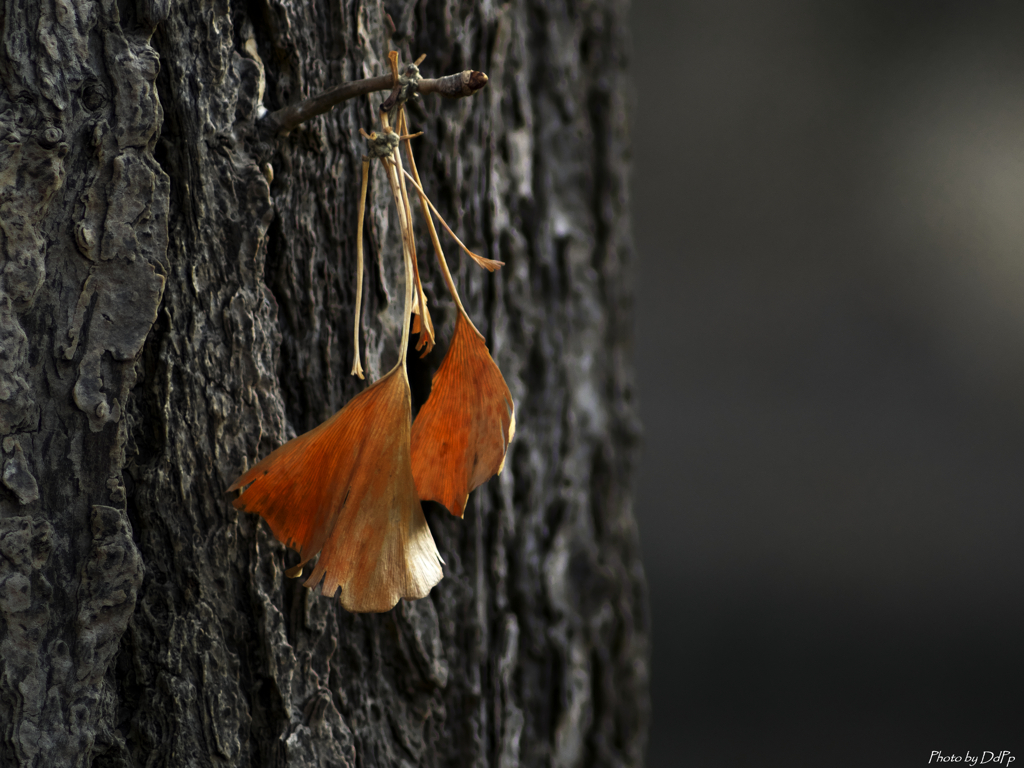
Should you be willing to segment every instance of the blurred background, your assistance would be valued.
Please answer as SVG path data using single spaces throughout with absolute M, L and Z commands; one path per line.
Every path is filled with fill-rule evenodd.
M 634 496 L 652 595 L 654 720 L 648 766 L 924 766 L 932 750 L 955 756 L 1008 749 L 1024 764 L 1024 39 L 1024 3 L 854 0 L 668 2 L 633 0 L 634 228 L 639 261 L 635 346 L 645 443 Z

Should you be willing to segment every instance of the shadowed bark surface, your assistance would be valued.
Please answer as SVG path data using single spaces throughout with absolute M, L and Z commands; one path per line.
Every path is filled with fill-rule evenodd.
M 628 224 L 624 6 L 620 2 L 538 3 L 162 2 L 158 0 L 4 0 L 0 13 L 0 765 L 141 766 L 641 765 L 648 721 L 646 592 L 628 490 L 637 434 L 627 348 L 632 256 Z M 272 111 L 342 82 L 386 73 L 387 12 L 403 62 L 425 52 L 428 77 L 479 68 L 491 77 L 485 91 L 459 102 L 428 95 L 409 110 L 417 160 L 427 193 L 470 248 L 507 265 L 493 276 L 475 266 L 442 236 L 464 303 L 506 378 L 516 404 L 517 428 L 503 474 L 471 494 L 463 521 L 433 503 L 423 505 L 446 570 L 429 597 L 381 614 L 355 615 L 282 575 L 299 557 L 275 541 L 264 522 L 233 510 L 224 491 L 241 472 L 280 444 L 325 420 L 367 384 L 350 377 L 356 213 L 363 142 L 358 128 L 374 129 L 380 96 L 352 101 L 276 139 L 258 131 L 260 100 Z M 367 226 L 364 363 L 371 382 L 394 364 L 403 319 L 400 241 L 383 174 L 373 170 Z M 424 401 L 457 316 L 420 232 L 419 260 L 440 344 L 430 356 L 410 362 L 414 410 Z

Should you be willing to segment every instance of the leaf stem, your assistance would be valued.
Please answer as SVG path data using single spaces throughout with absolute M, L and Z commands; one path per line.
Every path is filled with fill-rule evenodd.
M 364 375 L 360 357 L 360 345 L 359 341 L 361 320 L 361 307 L 364 263 L 363 234 L 365 207 L 367 193 L 370 159 L 364 155 L 362 165 L 362 177 L 361 190 L 358 213 L 358 225 L 356 239 L 357 274 L 356 279 L 356 295 L 354 325 L 354 353 L 351 374 L 363 379 Z

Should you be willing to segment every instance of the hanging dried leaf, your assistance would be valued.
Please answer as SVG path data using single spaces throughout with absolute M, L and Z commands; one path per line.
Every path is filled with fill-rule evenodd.
M 412 477 L 410 462 L 410 390 L 403 363 L 358 396 L 322 425 L 278 448 L 234 482 L 229 491 L 248 486 L 233 503 L 236 508 L 262 516 L 277 538 L 299 552 L 304 565 L 319 552 L 320 556 L 304 586 L 312 588 L 322 581 L 322 594 L 332 597 L 340 587 L 342 606 L 353 612 L 382 612 L 391 609 L 400 598 L 423 598 L 442 577 L 440 557 L 425 519 Z M 301 574 L 301 564 L 288 575 Z
M 432 351 L 435 345 L 435 331 L 427 305 L 427 298 L 422 286 L 417 268 L 414 273 L 415 278 L 412 326 L 411 333 L 420 335 L 415 349 L 422 352 L 420 357 L 424 357 Z
M 420 499 L 438 501 L 456 516 L 462 516 L 470 492 L 503 469 L 508 444 L 515 433 L 514 407 L 510 392 L 482 337 L 464 313 L 460 311 L 451 343 L 444 359 L 433 379 L 431 394 L 417 416 L 412 429 L 412 472 Z
M 440 215 L 433 203 L 426 196 L 417 178 L 418 174 L 412 174 L 403 169 L 403 175 L 410 182 L 420 195 L 421 203 L 431 211 L 451 237 L 455 240 L 462 250 L 480 266 L 492 272 L 497 270 L 504 266 L 503 262 L 482 257 L 469 250 Z M 424 210 L 424 215 L 431 230 L 433 230 L 433 226 L 429 216 Z M 431 236 L 435 241 L 435 250 L 440 247 L 436 242 L 436 233 Z

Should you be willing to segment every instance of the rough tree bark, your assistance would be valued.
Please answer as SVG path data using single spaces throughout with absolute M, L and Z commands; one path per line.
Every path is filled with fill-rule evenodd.
M 1 0 L 0 25 L 0 765 L 13 766 L 641 765 L 648 717 L 646 596 L 628 490 L 637 432 L 627 354 L 631 256 L 628 220 L 624 4 L 619 0 L 560 2 L 281 0 Z M 461 102 L 426 96 L 410 114 L 424 186 L 470 248 L 507 264 L 491 276 L 448 247 L 462 296 L 512 389 L 519 423 L 503 475 L 473 493 L 463 521 L 430 503 L 424 509 L 447 567 L 430 596 L 379 615 L 355 615 L 282 575 L 298 558 L 273 539 L 263 521 L 233 510 L 224 490 L 244 468 L 292 436 L 320 423 L 366 385 L 350 377 L 356 210 L 363 129 L 374 128 L 379 97 L 352 101 L 282 137 L 268 138 L 257 129 L 262 83 L 266 108 L 277 109 L 341 82 L 386 73 L 387 12 L 404 62 L 424 52 L 427 76 L 480 68 L 491 76 L 485 91 Z M 380 170 L 372 178 L 365 321 L 369 381 L 396 360 L 402 307 L 401 246 Z M 410 365 L 415 406 L 424 400 L 456 317 L 422 239 L 420 261 L 439 334 L 439 349 Z

